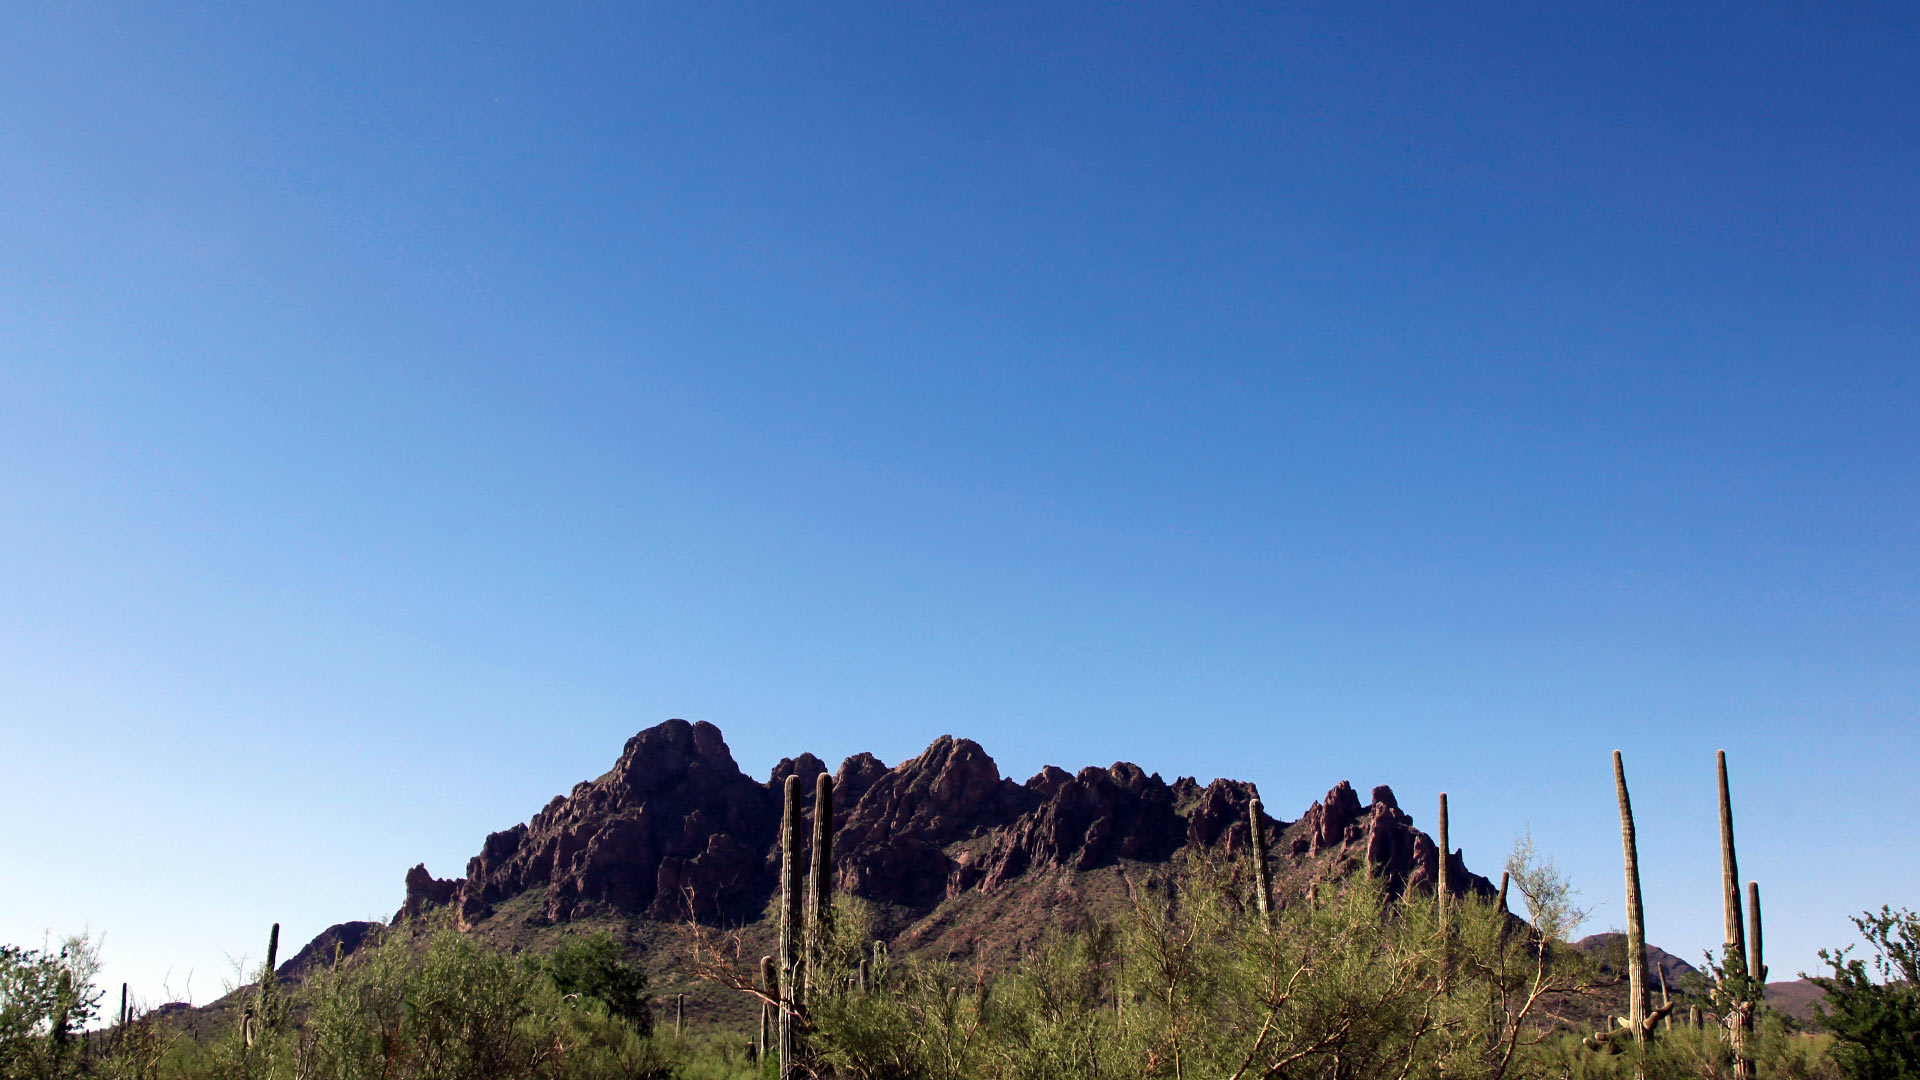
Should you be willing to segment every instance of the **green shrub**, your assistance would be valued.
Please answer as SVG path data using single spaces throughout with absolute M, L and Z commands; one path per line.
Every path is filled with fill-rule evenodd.
M 621 951 L 609 934 L 604 932 L 585 938 L 569 938 L 539 963 L 539 968 L 547 975 L 562 994 L 594 999 L 604 1004 L 610 1014 L 627 1022 L 641 1038 L 650 1036 L 653 1029 L 653 1017 L 648 1001 L 648 979 L 642 970 L 621 960 Z

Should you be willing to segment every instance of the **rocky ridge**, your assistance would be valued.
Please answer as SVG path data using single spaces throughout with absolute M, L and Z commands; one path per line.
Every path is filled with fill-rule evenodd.
M 557 797 L 525 823 L 488 836 L 460 879 L 435 879 L 421 865 L 408 872 L 399 921 L 449 907 L 463 928 L 483 922 L 501 903 L 533 890 L 545 891 L 541 917 L 558 923 L 595 912 L 616 912 L 654 920 L 751 920 L 762 912 L 775 887 L 779 857 L 776 834 L 786 776 L 799 776 L 810 803 L 815 779 L 827 765 L 811 753 L 782 761 L 763 784 L 741 773 L 716 726 L 675 719 L 635 734 L 610 772 Z M 942 736 L 917 757 L 890 768 L 869 753 L 851 756 L 836 769 L 834 862 L 840 890 L 920 915 L 961 896 L 994 893 L 1039 872 L 1083 873 L 1126 861 L 1164 863 L 1186 848 L 1240 855 L 1247 850 L 1253 784 L 1222 779 L 1201 787 L 1192 777 L 1169 783 L 1129 762 L 1071 773 L 1049 766 L 1023 784 L 1002 776 L 992 758 L 973 740 Z M 1441 854 L 1383 786 L 1364 805 L 1344 781 L 1292 823 L 1266 818 L 1276 853 L 1314 874 L 1371 865 L 1395 889 L 1433 887 Z M 1492 883 L 1469 872 L 1455 851 L 1450 872 L 1457 891 L 1492 895 Z

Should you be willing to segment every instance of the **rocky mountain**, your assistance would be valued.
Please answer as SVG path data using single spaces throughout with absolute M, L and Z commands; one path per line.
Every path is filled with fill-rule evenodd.
M 836 769 L 834 862 L 840 889 L 890 909 L 908 938 L 933 941 L 948 909 L 1006 907 L 1001 901 L 1039 885 L 1073 894 L 1072 878 L 1129 866 L 1164 864 L 1189 848 L 1235 856 L 1248 850 L 1251 783 L 1162 778 L 1128 762 L 1070 773 L 1050 766 L 1023 783 L 1002 776 L 992 758 L 972 740 L 942 736 L 917 757 L 890 768 L 869 753 L 851 756 Z M 459 879 L 435 879 L 420 865 L 408 872 L 399 921 L 450 907 L 459 927 L 478 927 L 508 904 L 550 924 L 604 914 L 674 923 L 688 919 L 746 923 L 761 917 L 774 891 L 779 859 L 776 832 L 786 776 L 798 775 L 809 800 L 825 763 L 810 753 L 780 762 L 763 783 L 740 771 L 717 727 L 675 719 L 634 735 L 610 772 L 557 797 L 525 823 L 488 836 Z M 1344 781 L 1292 823 L 1266 817 L 1275 852 L 1296 871 L 1315 875 L 1366 864 L 1380 871 L 1394 890 L 1433 885 L 1441 853 L 1382 786 L 1365 805 Z M 1451 853 L 1455 889 L 1491 895 L 1494 888 Z M 993 932 L 989 917 L 948 948 L 961 949 Z

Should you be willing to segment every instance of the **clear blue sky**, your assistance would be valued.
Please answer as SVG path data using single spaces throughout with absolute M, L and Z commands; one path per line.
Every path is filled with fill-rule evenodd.
M 1290 819 L 1339 779 L 1392 784 L 1424 827 L 1443 789 L 1470 866 L 1491 873 L 1527 826 L 1583 887 L 1598 931 L 1622 920 L 1609 750 L 1624 750 L 1637 794 L 1652 940 L 1692 960 L 1719 938 L 1712 750 L 1731 751 L 1746 873 L 1764 884 L 1775 973 L 1809 967 L 1862 907 L 1920 903 L 1920 183 L 1920 16 L 1912 5 L 894 5 L 328 5 L 18 4 L 0 10 L 0 716 L 8 764 L 0 940 L 89 927 L 106 936 L 107 979 L 206 999 L 277 918 L 295 946 L 332 921 L 391 913 L 413 862 L 453 876 L 484 838 L 610 764 L 631 732 L 674 715 L 717 722 L 752 773 L 791 753 L 911 755 L 944 731 L 979 739 L 1011 775 L 1129 758 L 1161 773 L 1248 778 Z

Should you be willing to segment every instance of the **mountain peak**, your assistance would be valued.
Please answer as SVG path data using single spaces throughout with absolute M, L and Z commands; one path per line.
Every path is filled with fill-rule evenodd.
M 1130 761 L 1069 772 L 1048 765 L 1023 785 L 1003 776 L 990 754 L 972 740 L 943 734 L 918 755 L 891 768 L 869 753 L 853 754 L 836 769 L 834 866 L 840 889 L 919 918 L 958 896 L 995 891 L 1038 871 L 1077 874 L 1128 863 L 1164 863 L 1188 847 L 1238 856 L 1248 850 L 1252 784 L 1219 778 L 1203 788 L 1188 776 L 1172 785 Z M 776 890 L 779 859 L 777 833 L 786 776 L 798 776 L 807 799 L 827 765 L 810 752 L 781 760 L 763 784 L 741 773 L 717 726 L 674 719 L 634 734 L 611 771 L 554 799 L 525 823 L 488 836 L 460 879 L 435 879 L 421 866 L 409 871 L 401 919 L 450 904 L 464 927 L 484 922 L 507 899 L 541 889 L 543 919 L 564 921 L 598 910 L 658 920 L 756 918 Z M 1363 808 L 1352 785 L 1342 780 L 1293 825 L 1266 818 L 1280 858 L 1349 870 L 1364 864 L 1384 873 L 1392 889 L 1433 885 L 1440 854 L 1382 785 Z M 1454 879 L 1464 889 L 1493 892 L 1454 852 Z

